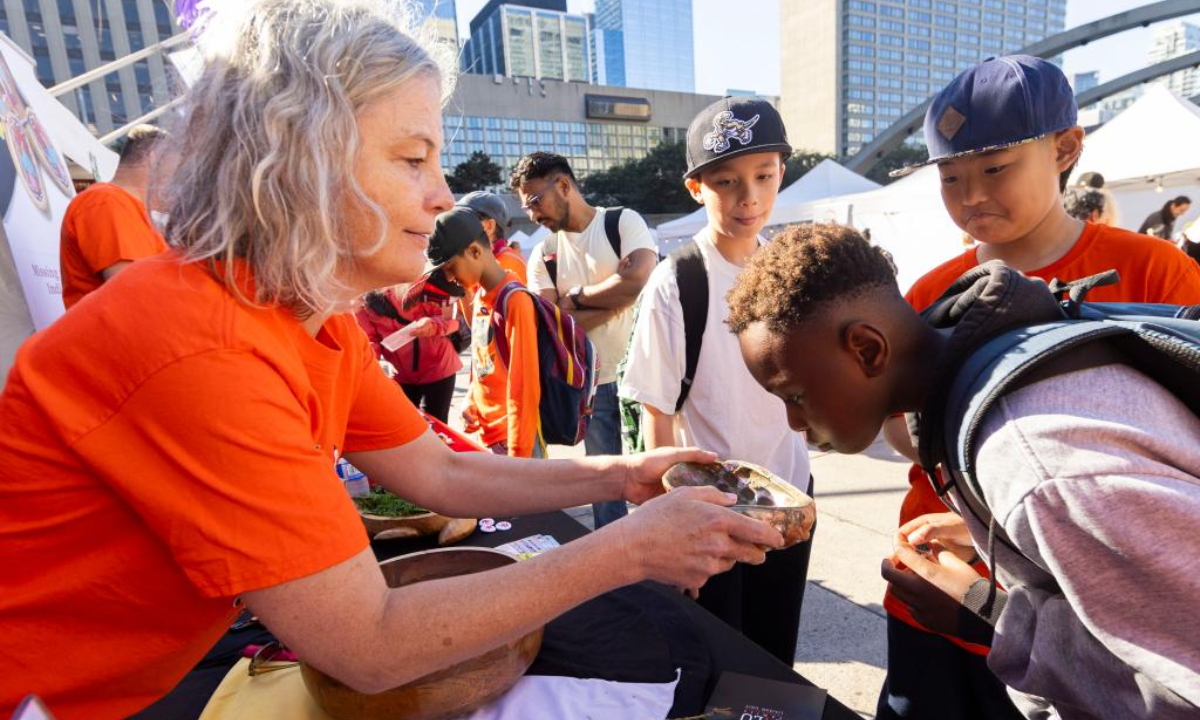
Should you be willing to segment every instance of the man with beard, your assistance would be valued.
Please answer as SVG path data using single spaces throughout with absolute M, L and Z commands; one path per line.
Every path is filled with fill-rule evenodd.
M 657 247 L 643 218 L 629 209 L 592 207 L 583 197 L 567 159 L 553 153 L 535 152 L 521 159 L 512 172 L 510 184 L 531 219 L 554 233 L 530 253 L 529 288 L 567 311 L 585 329 L 596 350 L 599 363 L 594 411 L 584 443 L 587 455 L 616 455 L 621 453 L 620 418 L 616 387 L 616 369 L 624 354 L 633 325 L 633 305 L 657 262 Z M 627 514 L 624 502 L 606 502 L 593 505 L 595 526 L 600 527 Z

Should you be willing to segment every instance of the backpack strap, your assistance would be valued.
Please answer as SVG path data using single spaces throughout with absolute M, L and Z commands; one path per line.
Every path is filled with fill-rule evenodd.
M 679 412 L 685 403 L 695 378 L 708 314 L 709 294 L 707 273 L 699 245 L 693 241 L 674 251 L 669 256 L 673 265 L 682 309 L 685 340 L 685 370 L 674 412 Z
M 508 301 L 514 293 L 522 291 L 529 293 L 531 297 L 535 297 L 532 292 L 516 281 L 510 281 L 500 288 L 495 299 L 491 314 L 492 335 L 497 348 L 497 353 L 502 363 L 508 368 L 510 353 L 506 331 L 506 319 Z
M 606 209 L 604 213 L 604 224 L 606 236 L 619 262 L 622 258 L 621 249 L 621 241 L 619 225 L 622 212 L 624 211 L 624 207 L 612 207 Z
M 552 286 L 557 290 L 557 233 L 551 233 L 542 244 L 542 260 L 550 277 Z

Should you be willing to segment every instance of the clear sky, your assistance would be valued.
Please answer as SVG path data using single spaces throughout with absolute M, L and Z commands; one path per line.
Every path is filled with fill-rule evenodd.
M 752 90 L 765 94 L 778 94 L 780 83 L 778 16 L 778 0 L 693 0 L 695 60 L 697 92 L 722 95 L 728 89 Z M 1102 81 L 1110 80 L 1143 66 L 1153 35 L 1153 27 L 1126 32 L 1067 53 L 1063 64 L 1068 74 L 1098 69 Z M 1067 28 L 1146 4 L 1146 0 L 1068 0 Z M 469 22 L 487 0 L 456 0 L 460 34 L 467 36 Z M 568 9 L 573 12 L 591 12 L 595 0 L 568 0 Z M 1200 15 L 1185 18 L 1200 23 Z

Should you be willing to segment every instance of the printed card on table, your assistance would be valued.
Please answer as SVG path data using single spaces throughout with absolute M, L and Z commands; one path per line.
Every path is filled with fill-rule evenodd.
M 816 687 L 764 679 L 726 671 L 721 676 L 706 709 L 713 720 L 821 720 L 826 700 L 826 691 Z

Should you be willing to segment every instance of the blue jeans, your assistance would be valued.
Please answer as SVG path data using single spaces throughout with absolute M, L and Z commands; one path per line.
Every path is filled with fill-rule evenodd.
M 597 386 L 593 408 L 593 413 L 584 442 L 586 456 L 622 454 L 620 417 L 616 383 L 612 382 Z M 627 504 L 622 500 L 593 504 L 594 528 L 598 529 L 628 514 Z

